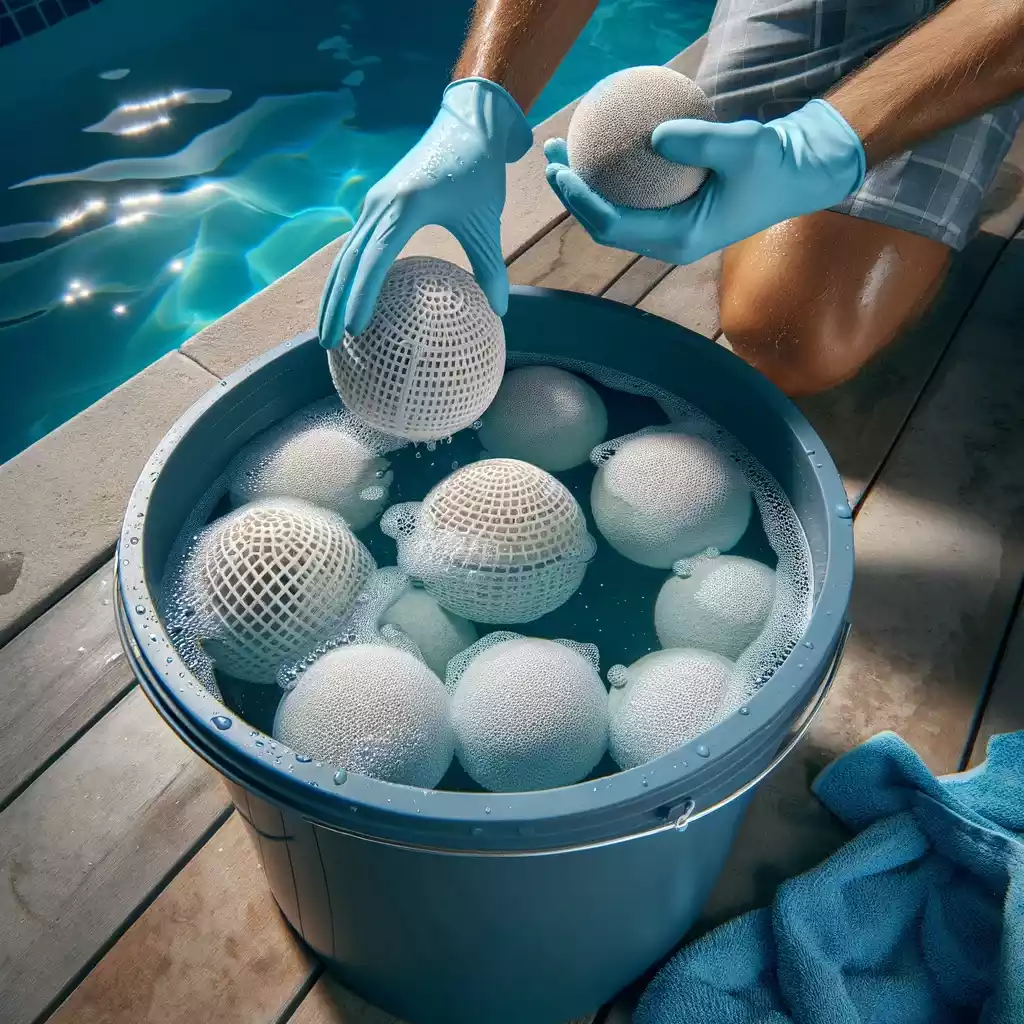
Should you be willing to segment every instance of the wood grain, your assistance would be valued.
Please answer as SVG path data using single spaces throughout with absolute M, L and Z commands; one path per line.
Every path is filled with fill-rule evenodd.
M 612 285 L 603 292 L 603 297 L 628 305 L 636 305 L 643 299 L 670 273 L 677 268 L 673 265 L 658 260 L 642 257 L 631 265 Z
M 721 269 L 721 253 L 714 253 L 692 264 L 675 268 L 639 302 L 638 308 L 673 321 L 711 339 L 716 338 L 720 332 L 718 309 L 718 280 Z
M 719 884 L 705 912 L 705 926 L 769 901 L 779 881 L 814 865 L 843 841 L 843 831 L 809 793 L 809 783 L 825 763 L 882 729 L 899 731 L 935 772 L 955 771 L 1024 571 L 1024 355 L 1020 327 L 1024 319 L 1024 237 L 1019 236 L 1006 248 L 855 519 L 857 571 L 850 617 L 855 626 L 833 692 L 805 742 L 758 791 Z
M 228 812 L 227 794 L 217 775 L 187 749 L 159 717 L 140 690 L 135 689 L 73 745 L 0 814 L 0 979 L 4 1024 L 30 1024 L 58 998 L 213 827 Z
M 240 817 L 230 816 L 48 1020 L 55 1024 L 274 1024 L 305 985 L 315 967 L 310 955 L 290 931 L 276 907 Z
M 0 651 L 0 809 L 6 805 L 12 794 L 134 684 L 134 678 L 125 661 L 115 630 L 112 605 L 113 565 L 108 563 L 3 647 Z

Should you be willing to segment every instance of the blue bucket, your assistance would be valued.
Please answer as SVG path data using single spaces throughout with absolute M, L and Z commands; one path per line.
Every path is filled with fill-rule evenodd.
M 594 1011 L 674 947 L 698 917 L 719 875 L 754 787 L 792 748 L 823 700 L 841 655 L 853 570 L 852 521 L 841 480 L 819 437 L 796 408 L 773 385 L 726 350 L 675 324 L 610 301 L 545 289 L 515 288 L 505 322 L 508 346 L 557 359 L 581 359 L 641 378 L 694 403 L 734 434 L 774 476 L 792 502 L 810 545 L 814 575 L 814 609 L 799 656 L 791 655 L 744 709 L 691 743 L 647 765 L 591 783 L 521 794 L 426 792 L 354 775 L 338 786 L 331 768 L 287 757 L 279 764 L 258 755 L 250 729 L 205 692 L 183 667 L 155 611 L 154 597 L 169 550 L 195 504 L 241 446 L 272 423 L 333 391 L 325 356 L 313 334 L 293 339 L 246 365 L 197 402 L 162 440 L 133 490 L 118 548 L 117 617 L 123 645 L 140 683 L 155 707 L 179 736 L 223 775 L 259 851 L 273 895 L 292 926 L 348 988 L 412 1024 L 556 1024 Z

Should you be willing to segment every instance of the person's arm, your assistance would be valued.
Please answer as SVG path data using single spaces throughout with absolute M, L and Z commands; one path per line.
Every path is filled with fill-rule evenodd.
M 827 100 L 842 115 L 863 143 L 869 167 L 907 149 L 914 143 L 976 115 L 1024 90 L 1024 0 L 950 0 L 937 14 L 910 31 L 871 62 L 847 77 L 825 96 Z
M 477 0 L 466 40 L 453 74 L 453 80 L 474 77 L 484 78 L 505 87 L 525 112 L 529 110 L 586 24 L 597 5 L 597 0 Z

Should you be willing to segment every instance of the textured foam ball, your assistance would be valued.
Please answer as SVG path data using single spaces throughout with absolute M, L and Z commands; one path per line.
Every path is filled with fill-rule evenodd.
M 473 276 L 455 265 L 430 257 L 411 257 L 394 262 L 385 279 L 369 327 L 357 337 L 346 334 L 339 346 L 328 353 L 330 372 L 343 403 L 365 423 L 385 433 L 415 441 L 440 440 L 474 423 L 494 398 L 501 383 L 505 361 L 504 328 Z
M 410 653 L 384 646 L 361 644 L 336 649 L 320 658 L 302 674 L 294 688 L 285 694 L 277 710 L 273 731 L 275 738 L 299 753 L 348 771 L 389 782 L 429 788 L 435 786 L 446 772 L 454 755 L 448 696 L 439 678 Z
M 532 366 L 512 370 L 506 374 L 496 397 L 483 416 L 478 436 L 488 455 L 523 460 L 551 472 L 564 471 L 585 463 L 592 448 L 604 440 L 607 428 L 607 412 L 601 397 L 588 383 L 566 371 L 552 366 Z
M 485 647 L 469 661 L 457 682 L 452 700 L 452 714 L 458 759 L 471 778 L 488 790 L 505 792 L 534 790 L 573 784 L 585 778 L 602 758 L 607 746 L 608 718 L 607 695 L 593 659 L 586 657 L 584 645 L 525 637 L 501 640 L 498 633 L 499 642 Z
M 676 71 L 662 66 L 640 66 L 619 71 L 598 82 L 582 99 L 571 118 L 566 140 L 570 167 L 594 190 L 614 204 L 641 209 L 666 208 L 690 198 L 702 185 L 708 174 L 707 169 L 676 164 L 657 154 L 650 143 L 653 130 L 664 121 L 685 118 L 716 120 L 711 101 L 693 81 Z
M 613 687 L 610 699 L 609 749 L 613 759 L 623 770 L 636 767 L 662 755 L 693 739 L 719 721 L 728 691 L 734 664 L 720 655 L 694 649 L 672 649 L 650 653 L 624 669 L 616 665 L 608 674 Z
M 739 541 L 748 526 L 752 507 L 751 492 L 741 471 L 722 451 L 705 439 L 668 431 L 638 435 L 624 442 L 609 459 L 602 461 L 593 482 L 591 496 L 592 512 L 599 531 L 618 552 L 637 563 L 658 568 L 670 568 L 676 561 L 711 547 L 727 551 Z
M 466 465 L 447 477 L 429 492 L 422 503 L 393 506 L 381 519 L 381 529 L 398 540 L 398 562 L 403 571 L 423 581 L 427 590 L 449 611 L 479 623 L 510 624 L 530 622 L 562 605 L 580 586 L 595 548 L 580 507 L 573 496 L 557 479 L 535 466 L 516 460 L 492 459 Z
M 362 529 L 375 519 L 386 501 L 391 478 L 388 461 L 380 456 L 395 446 L 355 421 L 342 407 L 335 397 L 314 404 L 289 417 L 255 438 L 239 452 L 227 470 L 231 500 L 236 507 L 255 500 L 280 497 L 296 497 L 337 512 L 353 530 Z M 363 492 L 377 488 L 368 496 Z
M 399 627 L 418 647 L 428 667 L 443 679 L 448 663 L 453 657 L 473 644 L 478 638 L 476 629 L 471 622 L 446 610 L 424 589 L 409 586 L 379 619 L 380 625 L 389 624 Z
M 732 659 L 738 658 L 760 633 L 771 611 L 775 593 L 775 574 L 772 569 L 754 560 L 738 556 L 722 555 L 717 557 L 697 560 L 688 574 L 675 574 L 660 588 L 655 607 L 655 626 L 659 641 L 665 648 L 692 647 L 708 650 Z
M 339 516 L 302 501 L 291 499 L 250 504 L 211 524 L 199 538 L 194 552 L 193 589 L 200 606 L 197 619 L 204 648 L 220 670 L 241 680 L 274 684 L 280 666 L 305 654 L 338 628 L 375 567 L 372 557 Z

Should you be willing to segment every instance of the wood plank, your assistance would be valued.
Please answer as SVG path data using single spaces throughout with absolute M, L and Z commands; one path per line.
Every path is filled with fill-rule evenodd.
M 642 257 L 634 263 L 603 293 L 604 297 L 627 305 L 635 305 L 643 299 L 670 273 L 677 268 L 673 265 L 646 257 Z
M 718 281 L 721 270 L 721 252 L 716 252 L 692 264 L 675 268 L 639 302 L 638 308 L 673 321 L 713 340 L 719 335 L 721 330 L 718 312 Z
M 113 565 L 109 562 L 0 650 L 0 808 L 47 763 L 135 683 L 116 634 L 112 605 Z
M 993 735 L 1024 729 L 1024 604 L 1020 604 L 1010 628 L 1005 649 L 998 667 L 968 760 L 968 767 L 974 767 L 985 761 L 987 744 Z
M 827 762 L 877 732 L 889 728 L 901 733 L 935 772 L 956 771 L 978 701 L 1024 573 L 1024 355 L 1020 325 L 1024 320 L 1024 236 L 1017 236 L 994 269 L 856 518 L 857 573 L 850 615 L 854 628 L 833 692 L 805 742 L 757 792 L 719 884 L 705 912 L 705 926 L 770 900 L 778 881 L 811 867 L 842 841 L 844 833 L 809 793 L 808 783 Z
M 199 1024 L 274 1024 L 302 991 L 317 966 L 306 949 L 291 932 L 274 904 L 254 849 L 240 817 L 235 813 L 206 843 L 52 1015 L 49 1024 Z
M 0 989 L 3 993 L 4 1024 L 29 1024 L 58 999 L 205 836 L 228 812 L 227 792 L 216 774 L 195 756 L 171 732 L 140 691 L 135 688 L 0 814 Z

